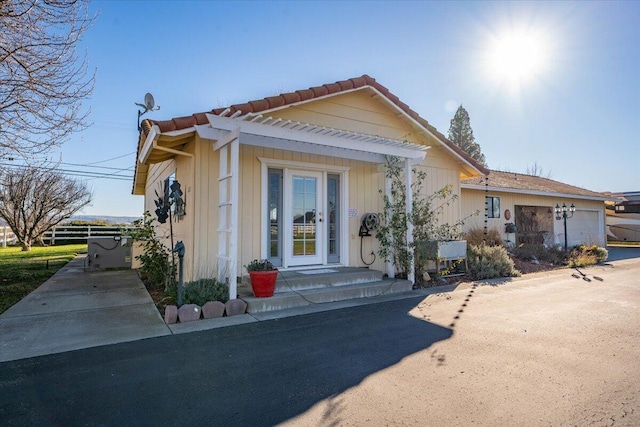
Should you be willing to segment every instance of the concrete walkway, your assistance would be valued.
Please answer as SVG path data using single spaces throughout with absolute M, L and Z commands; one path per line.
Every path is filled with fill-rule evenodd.
M 96 272 L 84 272 L 84 256 L 78 256 L 25 298 L 0 315 L 0 362 L 136 340 L 172 334 L 162 319 L 151 298 L 135 271 L 127 270 Z

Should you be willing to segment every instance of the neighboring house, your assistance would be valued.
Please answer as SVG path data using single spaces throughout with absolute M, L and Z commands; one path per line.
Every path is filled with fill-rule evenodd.
M 565 236 L 563 219 L 558 220 L 554 211 L 556 205 L 575 206 L 576 210 L 572 217 L 567 219 L 567 240 L 569 247 L 581 243 L 606 245 L 605 210 L 605 202 L 612 199 L 606 195 L 566 184 L 546 178 L 516 173 L 492 171 L 485 177 L 477 177 L 461 180 L 463 218 L 480 209 L 482 215 L 469 217 L 465 222 L 465 231 L 475 228 L 480 228 L 497 229 L 508 243 L 521 244 L 525 243 L 564 244 Z M 517 233 L 506 233 L 506 223 L 516 224 Z
M 185 280 L 216 274 L 221 280 L 229 280 L 231 298 L 236 296 L 236 278 L 242 275 L 241 268 L 253 259 L 267 258 L 282 269 L 328 266 L 365 266 L 363 259 L 379 248 L 375 237 L 359 237 L 359 230 L 364 213 L 383 211 L 381 191 L 389 191 L 383 165 L 388 155 L 400 158 L 408 171 L 415 166 L 426 172 L 425 195 L 451 184 L 454 194 L 460 194 L 460 180 L 483 177 L 488 171 L 447 139 L 425 120 L 372 78 L 364 76 L 165 121 L 144 120 L 138 145 L 133 194 L 145 195 L 145 209 L 154 212 L 156 195 L 166 177 L 173 176 L 182 184 L 187 213 L 173 225 L 175 241 L 182 240 L 186 246 Z M 458 199 L 444 210 L 443 220 L 451 224 L 461 219 L 461 205 Z M 393 267 L 378 258 L 371 267 L 394 275 Z M 405 173 L 406 184 L 411 185 L 412 173 Z
M 608 239 L 612 241 L 625 242 L 640 242 L 640 191 L 628 192 L 610 193 L 611 197 L 616 199 L 607 204 L 606 214 L 607 234 Z

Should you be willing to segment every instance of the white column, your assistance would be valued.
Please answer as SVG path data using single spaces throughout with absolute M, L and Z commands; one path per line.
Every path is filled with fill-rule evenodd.
M 3 235 L 2 244 L 2 248 L 6 248 L 7 242 L 7 226 L 4 226 L 3 229 Z
M 239 138 L 236 138 L 231 144 L 231 163 L 230 167 L 232 176 L 230 185 L 231 189 L 230 200 L 231 204 L 230 213 L 230 221 L 229 254 L 230 258 L 229 263 L 229 295 L 230 299 L 236 299 L 237 291 L 237 285 L 238 245 L 239 217 Z
M 407 279 L 413 283 L 415 283 L 415 261 L 412 248 L 413 240 L 413 233 L 414 229 L 411 221 L 408 221 L 412 211 L 413 196 L 412 191 L 412 168 L 410 159 L 405 159 L 405 176 L 406 212 L 408 220 L 407 239 L 408 248 L 411 254 L 411 259 L 409 267 L 409 271 L 407 271 Z
M 386 176 L 386 171 L 385 174 L 385 194 L 389 201 L 392 198 L 391 191 L 392 182 L 390 178 Z M 395 278 L 395 269 L 393 261 L 386 261 L 385 265 L 387 274 L 389 278 Z M 394 237 L 390 234 L 389 238 L 391 241 Z

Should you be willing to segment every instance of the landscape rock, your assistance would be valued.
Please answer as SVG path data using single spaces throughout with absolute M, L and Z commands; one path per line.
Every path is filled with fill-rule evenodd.
M 173 305 L 169 305 L 165 307 L 165 312 L 164 317 L 165 323 L 170 324 L 174 324 L 177 322 L 178 314 L 178 310 L 177 306 Z
M 200 319 L 201 309 L 198 305 L 194 304 L 185 304 L 178 309 L 178 317 L 181 323 L 188 322 L 198 320 Z
M 244 314 L 247 308 L 247 303 L 241 299 L 236 299 L 234 300 L 230 300 L 225 303 L 225 307 L 227 316 L 232 316 L 242 314 Z
M 215 318 L 222 317 L 224 314 L 225 308 L 225 304 L 219 301 L 209 301 L 202 306 L 202 312 L 205 319 Z

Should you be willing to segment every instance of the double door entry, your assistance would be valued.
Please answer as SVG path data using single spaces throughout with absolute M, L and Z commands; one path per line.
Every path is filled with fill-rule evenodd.
M 320 265 L 340 262 L 340 176 L 320 171 L 268 168 L 268 185 L 267 210 L 269 231 L 267 247 L 269 260 L 275 265 L 285 267 L 311 265 Z

